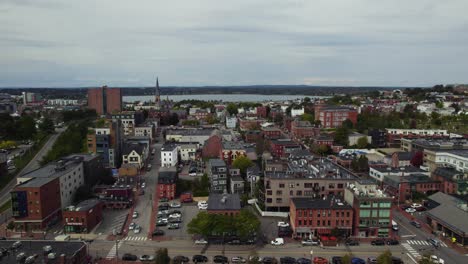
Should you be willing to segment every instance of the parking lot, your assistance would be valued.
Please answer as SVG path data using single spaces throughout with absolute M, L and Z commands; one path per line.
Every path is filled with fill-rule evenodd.
M 167 226 L 160 226 L 156 228 L 163 230 L 165 232 L 165 236 L 175 239 L 191 239 L 192 236 L 187 232 L 187 226 L 190 221 L 198 214 L 199 210 L 196 205 L 195 203 L 190 204 L 186 204 L 182 203 L 182 206 L 179 208 L 169 208 L 169 211 L 173 210 L 177 210 L 181 211 L 182 215 L 182 223 L 180 223 L 180 228 L 178 229 L 170 229 L 169 230 Z M 175 200 L 173 201 L 177 201 L 179 200 Z M 169 203 L 172 202 L 171 200 Z

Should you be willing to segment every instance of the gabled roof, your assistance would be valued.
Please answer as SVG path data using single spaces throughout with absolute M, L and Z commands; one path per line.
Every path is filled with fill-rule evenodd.
M 127 155 L 134 151 L 140 155 L 142 155 L 145 147 L 145 145 L 141 143 L 131 142 L 126 142 L 124 146 L 123 152 L 122 153 L 123 155 Z

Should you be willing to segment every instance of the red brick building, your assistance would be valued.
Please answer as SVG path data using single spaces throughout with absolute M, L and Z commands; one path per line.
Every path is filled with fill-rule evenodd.
M 251 130 L 255 130 L 259 128 L 261 123 L 262 123 L 266 120 L 260 119 L 240 119 L 239 122 L 239 126 L 242 131 Z
M 95 198 L 91 200 L 86 200 L 81 202 L 77 205 L 68 207 L 63 210 L 62 216 L 62 221 L 64 228 L 64 233 L 88 233 L 97 225 L 101 222 L 103 218 L 102 213 L 103 203 Z
M 265 138 L 272 139 L 278 139 L 281 137 L 282 133 L 281 129 L 274 127 L 265 127 L 261 129 L 261 130 Z
M 242 156 L 247 156 L 247 153 L 244 145 L 243 142 L 225 141 L 226 142 L 222 142 L 222 148 L 218 157 L 226 162 L 226 164 L 231 165 L 232 163 L 237 157 Z
M 176 193 L 177 172 L 175 171 L 169 170 L 171 171 L 161 171 L 159 172 L 157 189 L 158 187 L 159 198 L 167 198 L 170 200 L 175 199 Z
M 434 180 L 441 182 L 440 191 L 441 191 L 447 194 L 461 194 L 465 192 L 468 186 L 468 176 L 465 174 L 453 168 L 447 167 L 439 167 L 432 173 Z
M 266 118 L 267 116 L 267 107 L 265 106 L 258 106 L 257 109 L 256 107 L 257 117 L 262 118 Z
M 245 136 L 245 142 L 250 143 L 255 143 L 262 139 L 263 138 L 262 135 L 261 131 L 255 130 L 249 130 L 251 131 L 246 131 Z
M 320 129 L 318 128 L 314 128 L 309 121 L 302 121 L 296 120 L 291 123 L 291 133 L 293 137 L 297 139 L 301 139 L 313 137 L 320 135 Z
M 41 230 L 58 221 L 61 216 L 61 200 L 59 178 L 54 177 L 33 178 L 21 184 L 17 185 L 11 193 L 12 211 L 16 228 L 15 229 L 28 233 L 34 230 Z
M 325 135 L 321 135 L 313 139 L 313 144 L 318 145 L 326 145 L 330 147 L 334 146 L 333 145 L 334 139 L 332 137 Z
M 352 234 L 353 220 L 353 208 L 342 199 L 338 199 L 333 197 L 329 197 L 326 199 L 302 198 L 290 198 L 290 221 L 294 236 L 306 238 L 313 236 L 329 235 L 333 229 L 337 228 L 343 236 L 348 236 Z
M 290 148 L 300 148 L 300 145 L 290 139 L 278 139 L 276 140 L 271 140 L 270 142 L 270 146 L 271 152 L 274 157 L 286 157 L 287 155 L 287 149 Z
M 205 142 L 202 151 L 202 157 L 205 158 L 215 158 L 219 157 L 219 153 L 221 152 L 222 148 L 222 137 L 218 135 L 213 135 L 207 139 Z
M 208 205 L 207 212 L 210 214 L 218 214 L 234 216 L 240 213 L 241 206 L 240 205 L 240 199 L 239 194 L 224 194 L 210 193 L 208 200 Z
M 120 88 L 109 88 L 106 86 L 98 88 L 92 88 L 88 89 L 88 108 L 95 109 L 98 115 L 110 114 L 114 112 L 118 112 L 122 111 L 122 94 Z
M 315 105 L 315 121 L 320 120 L 322 128 L 336 128 L 341 126 L 343 122 L 348 119 L 356 126 L 358 113 L 357 110 L 349 107 L 337 106 L 328 106 L 321 104 Z
M 386 188 L 386 192 L 397 199 L 401 202 L 411 199 L 413 193 L 417 192 L 429 195 L 442 189 L 442 183 L 429 177 L 426 175 L 417 175 L 401 176 L 388 175 L 384 176 L 384 184 Z

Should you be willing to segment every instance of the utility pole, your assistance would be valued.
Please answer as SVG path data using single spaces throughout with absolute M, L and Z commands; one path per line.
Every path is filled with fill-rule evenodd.
M 117 260 L 119 258 L 118 255 L 118 245 L 120 241 L 118 240 L 116 240 L 116 245 L 115 243 L 116 249 L 116 254 Z

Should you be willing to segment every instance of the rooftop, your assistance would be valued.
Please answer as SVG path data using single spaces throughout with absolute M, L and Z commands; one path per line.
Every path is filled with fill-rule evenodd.
M 128 155 L 129 154 L 133 151 L 141 155 L 142 154 L 145 147 L 145 144 L 136 142 L 125 142 L 122 154 L 124 155 Z
M 161 149 L 161 151 L 172 151 L 177 148 L 177 145 L 175 144 L 164 144 Z
M 209 159 L 209 163 L 210 167 L 226 167 L 226 164 L 224 160 L 220 159 Z
M 44 166 L 40 168 L 19 176 L 19 178 L 40 178 L 55 177 L 59 177 L 71 171 L 82 164 L 83 159 L 79 156 L 72 155 L 57 161 L 49 163 Z
M 17 187 L 22 188 L 37 188 L 47 184 L 52 181 L 59 177 L 57 176 L 55 177 L 43 177 L 33 178 L 24 182 L 19 185 L 17 185 Z
M 464 178 L 468 178 L 468 175 L 464 176 L 464 173 L 459 171 L 454 168 L 448 167 L 437 167 L 433 174 L 439 176 L 443 177 L 443 178 L 451 180 L 457 178 L 463 179 Z
M 236 150 L 243 149 L 249 145 L 251 144 L 246 144 L 243 142 L 227 141 L 223 141 L 222 144 L 223 149 L 227 149 Z
M 298 159 L 294 160 L 290 160 L 287 164 L 287 170 L 282 172 L 274 171 L 265 172 L 265 176 L 272 179 L 285 179 L 289 178 L 294 179 L 314 179 L 341 180 L 346 179 L 353 180 L 357 178 L 355 174 L 336 164 L 331 162 L 326 159 L 317 159 L 312 161 L 305 159 Z
M 404 141 L 409 141 L 412 143 L 411 144 L 420 146 L 424 148 L 432 149 L 447 148 L 468 148 L 468 139 L 460 139 L 456 138 L 452 139 L 429 139 L 422 138 L 418 139 L 404 139 Z
M 468 158 L 468 149 L 464 150 L 437 150 L 434 152 L 439 153 L 447 153 L 458 156 L 465 158 Z
M 376 170 L 382 173 L 423 173 L 423 174 L 428 172 L 426 171 L 421 169 L 413 166 L 404 166 L 396 168 L 388 166 L 385 167 L 372 167 L 372 169 Z
M 316 198 L 312 198 L 298 197 L 296 198 L 291 198 L 291 202 L 295 205 L 296 209 L 352 209 L 352 206 L 351 206 L 345 202 L 343 198 L 335 197 L 325 197 L 324 199 Z
M 384 178 L 384 182 L 394 187 L 398 188 L 398 184 L 401 183 L 427 183 L 436 182 L 436 181 L 427 175 L 421 174 L 414 174 L 412 175 L 407 176 L 391 175 L 385 175 Z
M 350 192 L 354 193 L 354 197 L 376 198 L 386 198 L 393 199 L 383 192 L 373 180 L 369 179 L 360 179 L 353 183 L 348 185 L 347 188 Z
M 425 213 L 430 217 L 436 219 L 438 222 L 443 223 L 458 232 L 464 233 L 468 233 L 468 214 L 467 205 L 466 201 L 462 200 L 441 192 L 438 192 L 428 197 L 430 201 L 431 200 L 440 205 L 430 210 Z
M 79 203 L 75 206 L 70 206 L 65 208 L 64 211 L 86 211 L 93 208 L 100 203 L 100 201 L 96 199 L 88 199 L 90 200 L 85 200 Z
M 56 259 L 52 260 L 47 260 L 47 263 L 53 264 L 60 263 L 60 259 L 59 256 L 63 254 L 68 258 L 75 256 L 79 251 L 86 247 L 86 243 L 82 242 L 72 241 L 61 242 L 61 241 L 30 240 L 21 240 L 22 245 L 19 251 L 14 251 L 10 249 L 12 245 L 17 240 L 0 240 L 0 248 L 5 248 L 9 249 L 10 255 L 2 258 L 2 264 L 17 264 L 16 255 L 21 252 L 25 253 L 27 257 L 37 255 L 40 257 L 36 260 L 36 263 L 43 263 L 42 261 L 44 254 L 43 246 L 52 246 L 52 252 L 56 254 Z
M 210 193 L 208 200 L 208 211 L 214 211 L 235 210 L 239 210 L 241 209 L 240 202 L 240 198 L 238 194 L 220 194 Z

